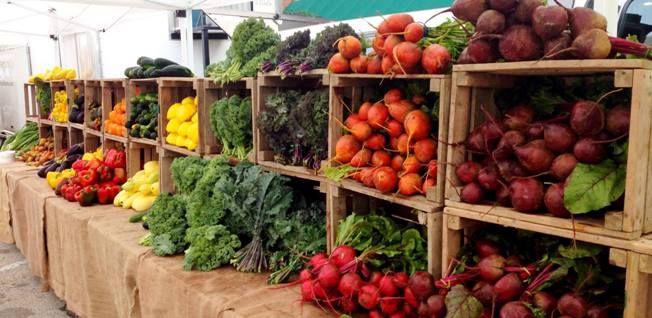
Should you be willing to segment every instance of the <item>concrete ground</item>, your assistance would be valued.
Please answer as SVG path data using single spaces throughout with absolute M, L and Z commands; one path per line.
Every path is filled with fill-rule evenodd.
M 65 307 L 65 303 L 54 295 L 52 291 L 46 292 L 41 292 L 41 286 L 40 279 L 34 276 L 30 271 L 24 257 L 13 244 L 8 244 L 0 243 L 0 318 L 66 318 L 74 316 L 67 314 Z

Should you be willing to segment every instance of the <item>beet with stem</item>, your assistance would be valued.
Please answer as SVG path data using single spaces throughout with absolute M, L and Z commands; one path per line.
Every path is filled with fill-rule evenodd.
M 606 158 L 607 152 L 606 146 L 598 138 L 592 137 L 587 137 L 579 140 L 574 146 L 573 153 L 577 160 L 579 162 L 587 164 L 596 164 L 600 162 Z
M 568 126 L 564 124 L 558 123 L 548 123 L 544 125 L 544 139 L 546 148 L 547 148 L 557 153 L 565 153 L 571 151 L 577 139 L 577 137 L 573 130 Z
M 562 183 L 557 183 L 550 186 L 547 190 L 544 196 L 544 203 L 548 211 L 552 214 L 557 217 L 564 218 L 569 218 L 571 215 L 564 205 L 564 187 Z
M 524 25 L 513 25 L 506 30 L 499 42 L 499 51 L 505 60 L 510 61 L 519 61 L 536 60 L 542 56 L 542 44 L 540 39 L 531 27 Z
M 573 107 L 570 116 L 570 127 L 580 136 L 587 136 L 596 135 L 604 129 L 605 123 L 605 114 L 601 105 L 592 101 L 577 101 Z
M 630 108 L 624 105 L 618 105 L 608 111 L 606 115 L 606 130 L 614 136 L 621 136 L 629 133 L 630 119 Z
M 548 40 L 544 42 L 544 56 L 551 59 L 571 59 L 574 53 L 567 49 L 571 47 L 573 40 L 569 32 L 562 32 L 559 36 Z
M 543 205 L 544 190 L 543 189 L 543 183 L 535 178 L 518 178 L 510 182 L 510 195 L 512 206 L 518 211 L 528 213 L 538 212 Z
M 522 146 L 515 147 L 515 153 L 518 160 L 530 173 L 537 174 L 545 172 L 549 170 L 555 157 L 553 153 L 545 146 L 545 141 L 541 139 L 536 139 Z
M 505 15 L 498 11 L 490 9 L 483 12 L 478 18 L 476 25 L 476 32 L 483 34 L 500 34 L 505 28 Z
M 518 21 L 522 23 L 530 23 L 531 21 L 532 15 L 534 11 L 537 7 L 542 6 L 543 4 L 542 0 L 520 0 L 513 14 L 514 18 Z
M 551 167 L 551 172 L 552 176 L 556 178 L 560 182 L 565 180 L 571 174 L 577 163 L 577 159 L 575 157 L 572 153 L 566 153 L 558 156 L 553 160 Z
M 567 10 L 558 6 L 539 6 L 534 11 L 532 15 L 532 26 L 535 33 L 543 40 L 547 40 L 558 37 L 563 31 L 567 29 L 569 20 Z

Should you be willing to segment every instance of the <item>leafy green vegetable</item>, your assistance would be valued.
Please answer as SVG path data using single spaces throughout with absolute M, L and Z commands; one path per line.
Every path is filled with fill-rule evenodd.
M 317 34 L 315 38 L 306 49 L 304 54 L 307 60 L 303 63 L 313 69 L 320 68 L 326 68 L 330 59 L 337 51 L 337 47 L 333 45 L 338 39 L 348 35 L 355 36 L 357 35 L 350 25 L 343 23 L 333 26 L 327 26 L 324 30 Z
M 13 135 L 8 138 L 1 146 L 0 151 L 12 150 L 16 151 L 16 155 L 19 156 L 33 147 L 38 144 L 39 140 L 38 129 L 37 124 L 32 122 L 28 122 L 24 127 L 20 129 Z
M 296 59 L 302 52 L 305 49 L 309 46 L 311 40 L 310 37 L 310 31 L 311 30 L 307 29 L 303 31 L 297 31 L 278 44 L 276 52 L 276 63 L 280 63 L 286 61 L 290 61 Z
M 51 102 L 52 94 L 50 86 L 47 82 L 40 81 L 36 81 L 35 83 L 37 87 L 36 92 L 36 97 L 38 106 L 41 113 L 46 114 L 50 113 L 52 106 Z
M 479 317 L 483 310 L 483 305 L 462 285 L 457 285 L 452 287 L 446 296 L 445 301 L 447 311 L 446 318 L 462 318 Z
M 242 98 L 236 95 L 230 97 L 221 99 L 215 102 L 211 107 L 210 113 L 211 127 L 222 143 L 222 154 L 235 157 L 241 160 L 246 159 L 248 153 L 252 147 L 252 138 L 251 117 L 252 103 L 250 97 Z
M 211 159 L 205 168 L 203 174 L 194 187 L 192 191 L 188 196 L 188 207 L 187 216 L 189 227 L 197 227 L 205 225 L 217 225 L 224 217 L 226 213 L 223 202 L 223 193 L 215 190 L 215 183 L 224 178 L 229 178 L 229 173 L 231 169 L 228 162 L 228 158 L 220 156 Z
M 198 157 L 192 156 L 187 157 L 181 157 L 174 159 L 170 167 L 172 179 L 175 186 L 175 188 L 178 192 L 183 194 L 191 192 L 198 180 L 202 177 L 207 161 Z
M 147 220 L 152 237 L 152 244 L 154 253 L 159 256 L 172 255 L 182 252 L 186 246 L 184 239 L 187 226 L 185 215 L 186 213 L 185 208 L 186 202 L 178 195 L 160 194 L 154 202 L 148 213 L 148 220 Z
M 474 30 L 474 26 L 470 23 L 466 22 L 462 26 L 459 21 L 448 19 L 448 20 L 435 27 L 429 28 L 427 33 L 423 39 L 418 42 L 420 47 L 424 48 L 432 44 L 439 44 L 445 47 L 450 52 L 452 60 L 457 60 L 458 56 L 466 46 L 469 40 L 469 34 L 473 34 Z
M 195 227 L 188 229 L 187 237 L 190 247 L 185 252 L 184 265 L 184 270 L 188 271 L 196 268 L 202 271 L 209 271 L 228 263 L 235 253 L 235 250 L 241 246 L 241 242 L 237 236 L 228 231 L 226 227 L 222 225 L 205 226 Z
M 581 214 L 602 209 L 608 206 L 622 196 L 625 190 L 626 163 L 617 163 L 612 160 L 608 159 L 599 164 L 591 165 L 579 163 L 574 169 L 570 177 L 570 181 L 564 191 L 564 205 L 572 214 Z

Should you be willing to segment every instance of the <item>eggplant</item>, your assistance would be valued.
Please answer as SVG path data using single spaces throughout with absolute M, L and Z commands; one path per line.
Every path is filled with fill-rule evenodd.
M 61 163 L 63 164 L 59 164 L 57 168 L 54 170 L 57 172 L 61 172 L 66 169 L 68 168 L 65 167 L 65 163 Z
M 41 178 L 45 178 L 47 173 L 46 171 L 49 167 L 52 164 L 47 164 L 43 166 L 42 166 L 37 173 L 37 175 Z
M 75 120 L 76 123 L 81 124 L 83 123 L 84 119 L 84 112 L 79 112 L 76 117 Z
M 48 172 L 52 172 L 56 171 L 60 164 L 55 162 L 48 166 L 47 167 L 45 170 L 45 172 L 42 177 L 43 178 L 45 178 Z
M 81 154 L 77 154 L 66 157 L 66 158 L 65 162 L 69 162 L 71 164 L 78 160 L 79 160 L 83 157 L 82 156 Z
M 83 156 L 83 148 L 81 144 L 76 144 L 71 147 L 70 148 L 66 154 L 66 156 L 70 156 L 78 154 L 82 154 Z
M 74 103 L 77 105 L 81 106 L 80 107 L 84 105 L 85 97 L 82 95 L 80 95 L 75 101 Z

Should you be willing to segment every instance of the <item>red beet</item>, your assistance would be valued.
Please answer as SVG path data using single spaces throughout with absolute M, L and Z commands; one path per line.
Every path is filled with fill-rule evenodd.
M 432 295 L 427 299 L 426 303 L 428 307 L 428 312 L 431 318 L 432 317 L 444 317 L 446 313 L 446 307 L 444 299 L 444 297 L 440 295 Z
M 472 182 L 476 180 L 480 169 L 480 165 L 473 161 L 469 160 L 462 163 L 457 166 L 455 172 L 457 177 L 462 183 L 467 184 Z
M 472 290 L 472 295 L 476 298 L 485 306 L 491 306 L 496 296 L 494 289 L 492 285 L 483 281 L 478 281 L 474 286 Z
M 607 21 L 605 17 L 592 9 L 583 7 L 576 7 L 569 10 L 569 17 L 570 27 L 574 37 L 576 37 L 592 29 L 598 29 L 606 31 L 607 25 Z
M 319 272 L 318 276 L 318 280 L 321 286 L 327 289 L 335 288 L 339 284 L 340 278 L 340 274 L 338 266 L 329 263 L 323 266 Z
M 414 273 L 410 278 L 408 284 L 408 289 L 411 289 L 415 297 L 419 301 L 425 301 L 429 297 L 435 293 L 434 286 L 434 279 L 432 275 L 427 272 L 420 271 Z
M 470 57 L 468 53 L 468 46 L 464 48 L 458 57 L 457 61 L 457 64 L 469 64 L 474 63 Z
M 572 293 L 565 294 L 558 300 L 557 309 L 561 315 L 566 315 L 570 316 L 574 318 L 583 318 L 587 316 L 588 303 L 581 297 Z
M 557 305 L 557 299 L 549 293 L 542 291 L 534 294 L 532 301 L 533 305 L 538 308 L 544 311 L 548 317 L 556 309 Z
M 558 183 L 550 186 L 547 190 L 544 196 L 544 203 L 548 211 L 552 214 L 557 217 L 564 218 L 570 218 L 570 213 L 565 207 L 563 198 L 564 196 L 564 187 L 562 183 Z
M 512 206 L 518 211 L 528 213 L 536 212 L 540 210 L 543 205 L 544 190 L 542 182 L 533 178 L 519 178 L 511 181 L 509 187 Z
M 531 22 L 531 18 L 533 13 L 536 8 L 543 5 L 543 0 L 520 0 L 513 14 L 514 18 L 518 21 L 522 23 L 527 23 Z
M 346 245 L 340 245 L 332 251 L 330 257 L 330 261 L 339 268 L 343 267 L 351 262 L 355 259 L 356 253 L 354 249 Z
M 532 26 L 536 34 L 545 41 L 559 36 L 563 31 L 567 29 L 569 20 L 567 10 L 558 6 L 539 6 L 534 11 L 531 18 L 532 20 Z
M 459 19 L 465 21 L 475 24 L 478 18 L 488 7 L 488 6 L 485 0 L 455 0 L 450 9 L 454 16 Z
M 523 291 L 523 284 L 519 277 L 516 273 L 509 273 L 498 280 L 494 285 L 494 290 L 496 297 L 496 303 L 505 303 L 515 299 L 520 296 Z
M 587 318 L 608 318 L 610 317 L 609 313 L 608 306 L 603 306 L 593 305 L 588 309 L 587 314 Z
M 489 34 L 499 34 L 504 30 L 505 26 L 505 16 L 500 12 L 496 10 L 486 10 L 479 16 L 476 25 L 476 32 L 480 33 Z
M 485 168 L 481 170 L 478 175 L 477 180 L 478 184 L 484 189 L 491 191 L 495 191 L 501 186 L 498 179 L 499 179 L 498 172 L 494 169 Z
M 378 288 L 375 285 L 369 284 L 363 286 L 360 290 L 358 301 L 360 305 L 366 309 L 371 310 L 377 307 L 380 301 Z
M 409 276 L 404 272 L 396 272 L 392 277 L 392 281 L 394 285 L 395 286 L 399 289 L 403 290 L 404 289 L 408 286 L 409 280 Z
M 599 29 L 591 29 L 582 33 L 573 40 L 572 46 L 572 50 L 579 59 L 604 59 L 610 56 L 612 48 L 610 39 L 606 31 Z
M 511 181 L 515 177 L 524 177 L 528 174 L 526 170 L 519 162 L 512 160 L 505 160 L 503 161 L 499 161 L 497 165 L 499 172 L 503 179 L 507 181 Z
M 499 42 L 499 50 L 502 56 L 508 61 L 521 61 L 534 60 L 540 58 L 542 54 L 542 45 L 541 41 L 531 27 L 524 25 L 513 25 L 506 30 Z
M 507 187 L 503 187 L 501 186 L 496 193 L 496 202 L 498 205 L 507 207 L 511 206 L 511 199 L 509 195 L 509 188 Z
M 556 157 L 551 166 L 551 172 L 554 177 L 559 181 L 564 181 L 572 172 L 577 163 L 577 159 L 575 157 L 572 153 L 566 153 Z
M 381 298 L 380 303 L 380 307 L 382 312 L 386 315 L 390 315 L 397 312 L 401 307 L 401 301 L 400 299 L 390 298 Z
M 573 130 L 568 126 L 564 124 L 553 123 L 549 123 L 544 125 L 544 139 L 546 148 L 547 148 L 557 153 L 565 153 L 571 151 L 574 145 L 577 140 L 577 137 Z
M 522 301 L 513 301 L 504 305 L 500 310 L 500 318 L 533 318 L 535 317 L 532 313 L 530 309 L 525 306 Z
M 404 291 L 404 296 L 406 304 L 407 304 L 413 308 L 416 309 L 419 305 L 419 303 L 414 293 L 411 288 L 406 288 Z
M 630 111 L 629 107 L 622 105 L 618 105 L 608 111 L 606 115 L 606 130 L 614 136 L 621 136 L 629 133 L 630 119 Z
M 569 50 L 558 53 L 571 47 L 573 40 L 569 32 L 563 32 L 558 36 L 554 38 L 548 40 L 544 42 L 544 55 L 546 58 L 557 59 L 569 59 L 573 57 L 573 53 Z
M 371 164 L 373 167 L 377 167 L 388 166 L 390 165 L 391 158 L 388 152 L 383 150 L 377 150 L 372 154 L 371 159 Z
M 476 252 L 481 257 L 479 258 L 483 258 L 490 255 L 499 254 L 500 250 L 498 246 L 492 241 L 484 239 L 479 239 L 475 241 L 474 247 Z
M 497 147 L 493 152 L 493 158 L 496 160 L 504 160 L 512 158 L 514 154 L 514 148 L 522 145 L 526 143 L 526 139 L 524 135 L 520 132 L 516 130 L 511 130 L 506 132 L 500 140 Z
M 489 4 L 489 7 L 492 9 L 497 10 L 503 13 L 508 13 L 512 11 L 516 6 L 517 4 L 517 0 L 488 0 Z
M 579 162 L 587 164 L 596 164 L 600 162 L 605 159 L 607 152 L 606 146 L 602 143 L 599 143 L 598 139 L 594 137 L 587 137 L 579 140 L 575 145 L 573 149 L 573 153 L 577 160 Z
M 460 199 L 464 202 L 472 204 L 476 204 L 480 202 L 484 199 L 484 191 L 477 182 L 473 182 L 465 185 L 462 189 L 460 193 Z
M 431 44 L 423 50 L 421 61 L 421 65 L 425 71 L 429 74 L 441 74 L 445 73 L 448 69 L 451 61 L 451 57 L 449 52 L 444 46 L 437 44 Z
M 505 263 L 505 258 L 500 255 L 496 254 L 492 254 L 481 259 L 477 266 L 479 270 L 479 274 L 482 280 L 486 282 L 491 283 L 495 282 L 503 276 Z
M 356 273 L 351 272 L 345 274 L 342 276 L 338 285 L 337 290 L 344 298 L 349 298 L 354 295 L 357 295 L 359 290 L 364 283 L 360 276 Z
M 529 140 L 539 139 L 543 139 L 544 128 L 543 124 L 539 122 L 534 123 L 530 124 L 526 132 L 526 135 Z
M 512 130 L 517 130 L 522 132 L 526 131 L 530 123 L 534 120 L 535 114 L 535 110 L 531 106 L 527 105 L 518 105 L 511 108 L 506 112 L 505 117 L 504 124 L 507 129 Z
M 340 299 L 342 310 L 347 313 L 351 313 L 357 311 L 358 309 L 358 300 L 354 297 L 344 297 Z
M 496 46 L 491 41 L 482 39 L 470 41 L 470 42 L 465 50 L 467 56 L 471 63 L 492 63 L 498 61 L 498 51 Z M 461 53 L 459 60 L 463 60 L 463 57 Z
M 531 173 L 536 174 L 548 171 L 555 157 L 553 153 L 545 147 L 545 141 L 541 139 L 534 140 L 522 146 L 515 147 L 515 154 L 521 164 Z

